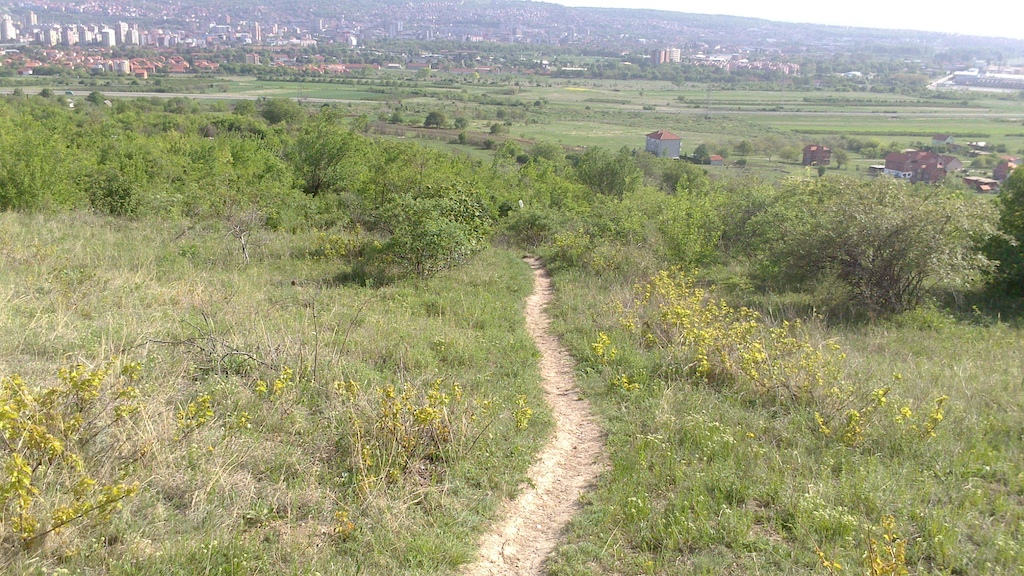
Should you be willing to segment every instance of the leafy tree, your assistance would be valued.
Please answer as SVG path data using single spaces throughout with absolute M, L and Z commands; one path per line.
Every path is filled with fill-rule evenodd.
M 710 153 L 709 149 L 707 145 L 702 143 L 696 147 L 693 153 L 693 157 L 694 163 L 701 164 L 710 164 Z
M 86 101 L 96 105 L 102 105 L 105 99 L 103 94 L 97 91 L 93 91 L 86 97 Z
M 754 147 L 748 140 L 742 140 L 736 147 L 736 152 L 742 156 L 748 156 L 754 152 Z
M 831 157 L 832 161 L 834 161 L 837 167 L 840 168 L 844 165 L 848 164 L 849 160 L 849 156 L 845 149 L 838 148 L 833 151 Z
M 689 162 L 672 161 L 661 173 L 661 185 L 663 189 L 671 193 L 680 192 L 703 192 L 707 190 L 710 184 L 708 179 L 707 170 Z
M 999 229 L 1005 236 L 995 238 L 987 245 L 986 252 L 989 257 L 999 262 L 995 277 L 996 284 L 1001 286 L 1008 292 L 1015 295 L 1024 295 L 1024 169 L 1018 168 L 1009 177 L 1003 187 L 998 199 L 999 217 Z
M 621 198 L 634 191 L 642 184 L 643 176 L 641 171 L 634 161 L 629 150 L 624 147 L 614 155 L 603 149 L 594 147 L 589 149 L 578 161 L 575 166 L 576 177 L 581 182 L 600 194 Z
M 297 123 L 306 116 L 303 108 L 295 101 L 289 98 L 271 98 L 265 102 L 260 113 L 270 124 L 286 123 L 291 124 Z
M 511 159 L 516 159 L 525 153 L 523 149 L 514 139 L 508 139 L 500 146 L 497 152 L 497 157 Z
M 393 124 L 400 124 L 404 122 L 404 120 L 400 110 L 395 109 L 388 118 L 388 123 Z
M 799 158 L 800 151 L 796 147 L 792 146 L 785 146 L 778 152 L 778 156 L 783 160 L 789 162 L 796 162 Z
M 240 100 L 236 102 L 233 108 L 233 113 L 237 115 L 246 116 L 255 116 L 257 113 L 257 109 L 255 103 L 251 100 L 246 99 L 244 100 Z
M 464 130 L 469 127 L 469 121 L 464 117 L 459 117 L 455 118 L 454 125 L 455 129 Z
M 302 182 L 306 193 L 315 196 L 327 192 L 338 192 L 344 188 L 355 189 L 369 162 L 366 157 L 370 155 L 370 140 L 342 127 L 338 114 L 322 112 L 311 122 L 307 124 L 289 149 L 287 155 Z
M 41 97 L 45 98 L 49 98 L 53 97 L 54 93 L 53 92 L 50 88 L 43 88 L 43 89 L 39 91 L 38 95 Z
M 547 141 L 539 141 L 530 149 L 530 153 L 533 158 L 538 159 L 542 158 L 548 161 L 558 165 L 564 164 L 566 158 L 564 148 L 558 143 Z
M 418 197 L 408 194 L 399 196 L 386 210 L 391 235 L 383 247 L 383 255 L 407 270 L 421 276 L 427 276 L 457 265 L 484 246 L 490 227 L 490 218 L 474 192 L 452 187 L 432 190 L 430 194 Z
M 490 133 L 496 135 L 505 132 L 505 128 L 502 124 L 498 123 L 493 123 L 490 127 Z
M 426 117 L 424 121 L 424 127 L 442 128 L 446 124 L 447 120 L 444 114 L 438 111 L 431 111 Z
M 781 146 L 779 139 L 773 136 L 767 136 L 757 141 L 755 148 L 764 154 L 769 162 L 773 157 Z
M 988 203 L 930 187 L 914 187 L 892 179 L 880 179 L 867 182 L 839 177 L 830 179 L 794 180 L 786 183 L 765 212 L 757 216 L 752 224 L 759 232 L 753 243 L 762 247 L 754 253 L 761 263 L 761 271 L 770 282 L 799 287 L 811 286 L 820 281 L 834 280 L 846 288 L 848 300 L 862 307 L 872 317 L 913 308 L 922 300 L 928 282 L 966 283 L 994 265 L 979 252 L 978 242 L 996 235 L 993 208 Z

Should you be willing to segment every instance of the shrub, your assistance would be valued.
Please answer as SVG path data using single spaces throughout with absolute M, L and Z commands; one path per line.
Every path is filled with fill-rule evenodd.
M 143 448 L 136 448 L 135 430 L 131 424 L 140 407 L 136 401 L 138 393 L 134 385 L 140 368 L 132 362 L 121 367 L 119 375 L 112 377 L 112 364 L 95 370 L 81 365 L 60 369 L 55 386 L 38 391 L 15 374 L 0 379 L 0 435 L 4 440 L 0 455 L 4 473 L 0 480 L 0 538 L 17 537 L 26 547 L 34 547 L 46 536 L 75 522 L 89 518 L 105 519 L 121 500 L 134 493 L 139 485 L 127 481 L 125 462 L 133 462 L 143 455 Z
M 991 205 L 937 188 L 912 187 L 891 179 L 861 182 L 843 177 L 826 180 L 794 180 L 785 185 L 765 212 L 758 216 L 752 224 L 760 230 L 758 241 L 765 246 L 761 270 L 770 282 L 799 286 L 832 279 L 838 280 L 848 291 L 849 300 L 865 309 L 871 317 L 907 310 L 920 304 L 928 285 L 934 283 L 965 284 L 993 267 L 993 263 L 978 250 L 979 243 L 997 234 Z
M 452 267 L 464 261 L 468 256 L 482 248 L 489 231 L 490 219 L 483 207 L 472 194 L 457 190 L 448 190 L 417 198 L 409 196 L 399 198 L 388 208 L 391 236 L 383 246 L 384 260 L 399 264 L 401 268 L 421 276 L 427 276 Z
M 999 214 L 999 229 L 1006 236 L 993 238 L 986 248 L 986 254 L 999 263 L 996 270 L 995 281 L 1007 291 L 1015 295 L 1024 295 L 1024 170 L 1018 168 L 1011 175 L 1004 186 L 998 200 Z
M 424 126 L 427 127 L 442 128 L 446 123 L 447 119 L 443 113 L 436 111 L 431 111 L 426 117 L 424 121 Z

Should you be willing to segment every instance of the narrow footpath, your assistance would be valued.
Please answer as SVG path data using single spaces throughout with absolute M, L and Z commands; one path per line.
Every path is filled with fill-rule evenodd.
M 540 367 L 545 398 L 552 410 L 555 421 L 554 435 L 540 453 L 528 472 L 530 483 L 524 485 L 516 499 L 505 504 L 501 520 L 482 539 L 477 559 L 462 572 L 466 576 L 538 576 L 543 574 L 545 561 L 561 538 L 563 530 L 577 509 L 579 496 L 594 483 L 604 464 L 603 437 L 587 402 L 580 397 L 574 380 L 572 359 L 549 330 L 550 320 L 544 309 L 552 297 L 551 279 L 538 259 L 526 258 L 534 273 L 534 289 L 526 301 L 525 313 L 527 329 L 541 353 Z

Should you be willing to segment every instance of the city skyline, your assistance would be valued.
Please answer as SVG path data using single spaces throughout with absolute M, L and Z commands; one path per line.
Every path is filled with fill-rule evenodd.
M 809 4 L 792 0 L 765 2 L 754 0 L 741 0 L 717 4 L 681 4 L 664 0 L 551 0 L 564 6 L 663 10 L 675 12 L 739 16 L 794 23 L 857 27 L 863 28 L 900 29 L 1024 40 L 1024 29 L 1018 18 L 1022 11 L 1019 3 L 1006 0 L 996 0 L 984 3 L 984 8 L 976 10 L 952 10 L 939 4 L 903 3 L 886 2 L 882 0 L 867 0 L 856 4 L 836 3 L 813 4 L 813 11 L 808 8 Z

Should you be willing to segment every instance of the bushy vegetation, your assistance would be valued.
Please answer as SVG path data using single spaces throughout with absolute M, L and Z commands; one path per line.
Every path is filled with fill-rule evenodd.
M 1017 295 L 1024 295 L 1024 242 L 1024 170 L 1018 168 L 1009 177 L 999 198 L 999 226 L 1005 236 L 993 239 L 987 251 L 988 255 L 999 263 L 995 279 L 997 284 L 1003 289 Z
M 1020 171 L 996 204 L 944 188 L 811 175 L 774 182 L 712 177 L 704 166 L 621 151 L 567 151 L 558 144 L 504 141 L 487 162 L 366 134 L 367 119 L 270 100 L 217 113 L 190 102 L 137 100 L 67 109 L 43 97 L 0 101 L 0 318 L 1 430 L 5 436 L 2 568 L 112 573 L 445 573 L 472 558 L 474 539 L 517 485 L 551 423 L 539 395 L 535 354 L 522 328 L 521 303 L 531 281 L 517 250 L 539 253 L 555 276 L 557 327 L 579 363 L 583 392 L 601 412 L 612 463 L 549 566 L 552 573 L 887 573 L 1012 573 L 1020 569 L 1023 523 L 1018 349 L 1023 341 L 1013 299 L 983 300 L 1014 282 L 1020 254 Z

